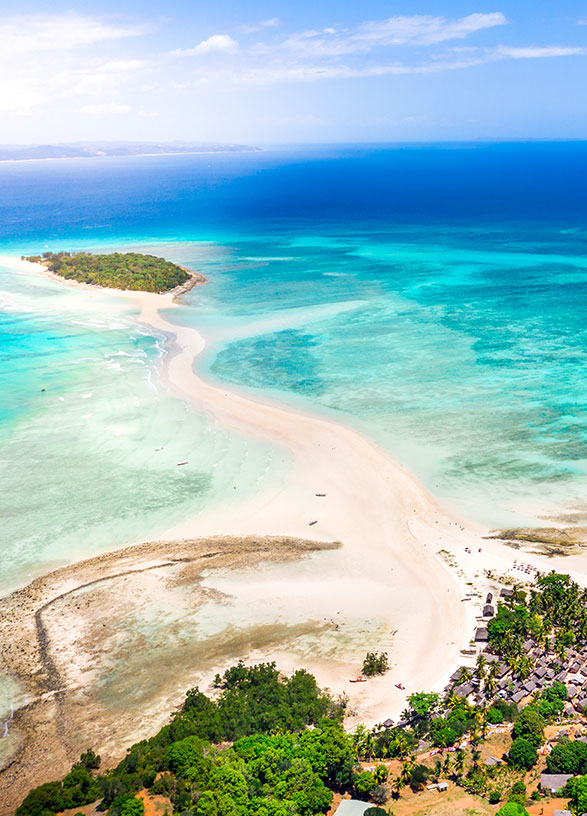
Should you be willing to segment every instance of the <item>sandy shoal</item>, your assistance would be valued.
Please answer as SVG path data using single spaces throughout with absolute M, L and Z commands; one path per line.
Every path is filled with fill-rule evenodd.
M 220 424 L 287 450 L 294 463 L 286 481 L 243 502 L 210 509 L 168 530 L 163 540 L 222 535 L 288 536 L 325 542 L 341 541 L 339 550 L 315 554 L 308 569 L 294 571 L 289 563 L 264 571 L 242 568 L 206 578 L 208 588 L 241 597 L 243 614 L 255 620 L 255 607 L 267 604 L 282 617 L 302 611 L 308 620 L 322 620 L 326 611 L 360 636 L 360 621 L 377 621 L 377 626 L 365 626 L 364 651 L 385 646 L 390 652 L 392 669 L 386 675 L 363 684 L 349 685 L 349 678 L 357 673 L 356 653 L 347 661 L 343 653 L 331 664 L 318 652 L 305 655 L 303 665 L 315 673 L 321 685 L 350 694 L 351 722 L 360 720 L 370 725 L 402 713 L 408 693 L 441 688 L 463 658 L 459 651 L 469 645 L 483 596 L 464 602 L 467 591 L 495 589 L 495 582 L 487 574 L 527 579 L 513 570 L 515 553 L 502 542 L 482 540 L 487 531 L 466 523 L 439 504 L 407 470 L 377 444 L 344 424 L 309 414 L 206 381 L 193 368 L 206 343 L 196 329 L 172 324 L 162 316 L 161 309 L 177 309 L 180 304 L 173 296 L 99 289 L 99 308 L 104 309 L 105 296 L 128 299 L 138 307 L 137 321 L 169 336 L 169 349 L 160 373 L 169 390 L 214 416 Z M 537 554 L 524 554 L 524 561 L 541 569 L 560 568 L 583 580 L 583 559 L 545 559 Z M 51 277 L 44 268 L 35 264 L 0 258 L 1 262 Z M 285 670 L 301 663 L 293 651 L 289 663 L 283 653 L 276 655 Z M 95 288 L 68 282 L 93 298 Z M 398 682 L 405 684 L 405 692 L 395 687 Z
M 456 519 L 448 516 L 415 478 L 374 442 L 340 423 L 253 398 L 203 380 L 194 369 L 194 362 L 206 346 L 199 331 L 167 322 L 160 309 L 177 309 L 180 305 L 173 295 L 108 290 L 67 282 L 85 291 L 88 297 L 99 291 L 101 309 L 105 295 L 128 299 L 138 306 L 137 321 L 167 334 L 173 342 L 172 352 L 165 357 L 161 376 L 173 393 L 193 402 L 225 426 L 285 448 L 295 462 L 287 482 L 246 502 L 205 512 L 170 529 L 165 536 L 172 539 L 215 534 L 244 535 L 286 535 L 323 541 L 341 541 L 343 546 L 334 565 L 330 559 L 326 572 L 317 561 L 315 576 L 296 583 L 273 575 L 272 593 L 290 596 L 296 608 L 322 612 L 325 591 L 333 600 L 341 619 L 377 616 L 387 630 L 387 643 L 393 633 L 392 659 L 393 673 L 359 687 L 348 686 L 348 678 L 328 676 L 327 666 L 317 667 L 319 680 L 351 693 L 359 717 L 371 723 L 401 713 L 406 697 L 394 684 L 403 681 L 407 692 L 439 686 L 452 671 L 471 635 L 472 613 L 461 601 L 464 586 L 437 553 L 449 540 L 455 547 L 476 546 L 478 531 L 467 529 Z M 43 266 L 11 259 L 14 265 L 54 278 Z M 365 642 L 366 649 L 379 645 Z

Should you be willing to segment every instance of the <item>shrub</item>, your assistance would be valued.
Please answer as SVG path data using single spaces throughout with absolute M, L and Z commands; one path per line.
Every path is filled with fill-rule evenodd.
M 371 797 L 372 801 L 379 805 L 385 804 L 388 800 L 389 796 L 386 786 L 380 784 L 375 787 L 371 793 Z

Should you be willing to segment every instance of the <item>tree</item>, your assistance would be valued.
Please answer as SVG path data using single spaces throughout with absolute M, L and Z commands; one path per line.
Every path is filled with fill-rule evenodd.
M 524 807 L 517 803 L 512 802 L 508 802 L 500 808 L 496 815 L 497 816 L 529 816 L 528 811 Z
M 405 782 L 401 775 L 399 775 L 393 780 L 392 787 L 392 794 L 395 799 L 399 798 L 401 792 L 405 786 Z
M 368 652 L 365 657 L 363 663 L 362 671 L 365 676 L 372 676 L 385 673 L 389 667 L 388 656 L 387 652 L 376 653 L 374 652 Z
M 373 789 L 371 796 L 371 800 L 377 804 L 381 805 L 386 803 L 389 797 L 387 789 L 384 785 L 380 784 Z
M 522 737 L 518 737 L 513 742 L 508 755 L 508 763 L 514 767 L 523 770 L 528 770 L 536 764 L 538 756 L 536 747 L 528 740 Z
M 377 783 L 380 784 L 383 782 L 385 782 L 388 776 L 388 770 L 386 766 L 380 763 L 376 768 L 374 773 Z
M 579 740 L 571 741 L 567 739 L 560 742 L 554 747 L 551 753 L 547 758 L 547 769 L 549 773 L 557 773 L 578 775 L 587 772 L 587 744 Z
M 466 757 L 465 751 L 460 748 L 456 751 L 453 766 L 453 770 L 457 778 L 461 776 L 464 770 Z
M 503 722 L 503 714 L 498 708 L 491 706 L 487 711 L 487 719 L 489 723 L 494 724 L 499 724 Z
M 538 747 L 544 740 L 544 721 L 539 712 L 532 704 L 523 709 L 514 725 L 512 736 L 514 740 L 519 737 L 523 737 L 533 745 Z
M 408 698 L 408 703 L 410 707 L 410 715 L 412 718 L 427 719 L 438 706 L 439 699 L 439 695 L 435 693 L 418 692 L 410 695 Z
M 205 789 L 212 765 L 210 758 L 206 755 L 208 744 L 196 736 L 192 735 L 180 741 L 174 742 L 166 749 L 166 758 L 169 769 L 179 776 L 194 782 L 199 789 Z
M 367 799 L 376 787 L 377 783 L 373 773 L 369 771 L 363 771 L 355 777 L 354 786 L 356 792 L 359 798 L 363 799 Z
M 417 764 L 413 769 L 410 775 L 409 783 L 411 788 L 415 792 L 423 789 L 428 779 L 429 771 L 427 767 L 421 764 Z
M 571 800 L 574 812 L 581 814 L 587 811 L 587 775 L 583 775 L 569 781 L 568 786 L 570 790 Z
M 119 811 L 120 816 L 144 816 L 144 804 L 142 800 L 135 797 L 127 797 Z

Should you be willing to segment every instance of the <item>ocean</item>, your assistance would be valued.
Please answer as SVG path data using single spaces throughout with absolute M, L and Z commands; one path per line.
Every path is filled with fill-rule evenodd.
M 168 318 L 198 327 L 209 342 L 199 366 L 206 377 L 351 424 L 386 447 L 441 500 L 489 528 L 531 523 L 546 516 L 574 524 L 587 523 L 586 351 L 587 259 L 587 143 L 545 143 L 280 147 L 257 153 L 0 163 L 0 254 L 16 256 L 46 250 L 111 250 L 123 247 L 158 254 L 201 271 L 210 281 L 186 294 L 183 307 Z M 2 528 L 1 592 L 6 592 L 52 567 L 155 536 L 190 514 L 256 490 L 288 473 L 281 451 L 218 426 L 215 421 L 167 392 L 155 375 L 164 351 L 164 338 L 137 328 L 130 309 L 122 304 L 106 317 L 81 293 L 7 267 L 0 267 L 0 513 Z

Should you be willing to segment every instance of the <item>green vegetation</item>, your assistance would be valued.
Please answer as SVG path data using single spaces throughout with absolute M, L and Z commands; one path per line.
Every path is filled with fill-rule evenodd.
M 161 293 L 172 289 L 185 283 L 190 279 L 190 275 L 180 267 L 164 259 L 150 255 L 134 253 L 91 254 L 83 252 L 74 253 L 64 252 L 54 253 L 46 252 L 41 256 L 30 256 L 27 260 L 44 264 L 51 271 L 66 279 L 103 287 Z
M 567 738 L 558 743 L 547 758 L 547 769 L 549 773 L 557 773 L 578 775 L 587 773 L 587 744 L 579 740 L 571 741 Z
M 522 779 L 538 762 L 538 748 L 545 740 L 545 724 L 560 717 L 567 697 L 566 685 L 556 681 L 539 691 L 523 710 L 500 698 L 492 685 L 501 663 L 481 654 L 475 668 L 461 670 L 455 688 L 467 682 L 478 692 L 473 705 L 470 694 L 458 696 L 453 685 L 444 696 L 423 691 L 410 694 L 400 726 L 356 727 L 351 735 L 342 729 L 345 702 L 320 691 L 313 676 L 301 670 L 283 679 L 273 663 L 247 667 L 242 662 L 216 677 L 217 699 L 213 700 L 195 688 L 187 693 L 183 707 L 157 735 L 132 747 L 117 768 L 99 774 L 100 758 L 88 750 L 63 779 L 33 789 L 18 809 L 17 816 L 53 816 L 65 808 L 75 808 L 98 800 L 110 816 L 143 816 L 142 790 L 169 798 L 173 815 L 191 816 L 317 816 L 329 809 L 335 790 L 383 806 L 390 797 L 398 799 L 406 787 L 417 793 L 432 781 L 450 780 L 470 793 L 486 797 L 492 805 L 506 801 L 498 813 L 502 816 L 524 816 L 529 796 Z M 553 573 L 527 595 L 518 590 L 500 606 L 492 636 L 495 650 L 502 650 L 503 662 L 524 672 L 529 661 L 525 639 L 564 651 L 573 625 L 580 622 L 587 595 L 567 578 Z M 587 811 L 587 743 L 565 739 L 559 742 L 545 761 L 548 772 L 575 774 L 566 789 L 574 812 Z M 507 761 L 483 761 L 480 748 L 493 723 L 514 722 Z M 376 673 L 387 669 L 387 654 L 367 653 L 364 673 Z M 400 760 L 392 772 L 375 761 L 389 758 Z M 419 764 L 416 757 L 431 745 L 438 750 Z M 505 759 L 503 738 L 496 738 L 496 757 Z M 358 761 L 374 762 L 375 768 L 364 769 Z M 534 789 L 529 799 L 538 800 L 542 794 Z
M 519 589 L 499 607 L 497 614 L 488 624 L 489 643 L 493 651 L 505 658 L 518 658 L 522 675 L 526 672 L 525 662 L 529 659 L 524 654 L 523 642 L 528 638 L 543 646 L 549 643 L 563 657 L 566 648 L 583 643 L 587 640 L 587 591 L 574 582 L 568 575 L 552 573 L 538 578 L 537 589 L 531 589 L 528 597 L 525 591 Z
M 521 805 L 517 803 L 513 802 L 509 802 L 500 808 L 501 809 L 497 812 L 496 816 L 529 816 L 528 811 Z
M 370 677 L 379 674 L 385 673 L 389 669 L 388 655 L 385 651 L 380 653 L 368 652 L 365 657 L 363 663 L 362 672 L 365 676 Z
M 77 807 L 102 799 L 101 808 L 111 816 L 142 816 L 144 803 L 135 796 L 143 787 L 170 797 L 175 812 L 191 816 L 297 816 L 313 816 L 329 809 L 333 790 L 354 791 L 366 797 L 376 789 L 379 777 L 369 772 L 357 773 L 354 743 L 341 727 L 344 706 L 319 689 L 313 676 L 299 670 L 290 678 L 280 678 L 274 663 L 248 667 L 240 664 L 224 672 L 220 697 L 214 702 L 196 688 L 188 691 L 183 707 L 155 737 L 134 745 L 116 768 L 101 774 L 92 773 L 100 759 L 88 751 L 61 782 L 52 782 L 32 790 L 17 810 L 17 816 L 51 816 L 66 808 Z M 233 741 L 231 747 L 218 748 L 218 742 Z
M 538 710 L 541 716 L 545 721 L 549 721 L 553 720 L 561 714 L 564 709 L 564 704 L 568 697 L 566 686 L 562 682 L 554 681 L 552 685 L 544 690 L 537 699 Z
M 526 739 L 529 743 L 536 747 L 542 744 L 544 740 L 544 721 L 539 712 L 532 704 L 522 710 L 515 722 L 512 732 L 513 739 L 522 738 Z
M 528 770 L 534 766 L 538 759 L 537 749 L 529 740 L 522 737 L 517 737 L 512 743 L 508 756 L 508 762 L 514 767 L 521 770 Z
M 570 803 L 574 813 L 581 814 L 587 810 L 587 776 L 584 775 L 570 779 L 565 788 L 565 793 L 571 797 Z

